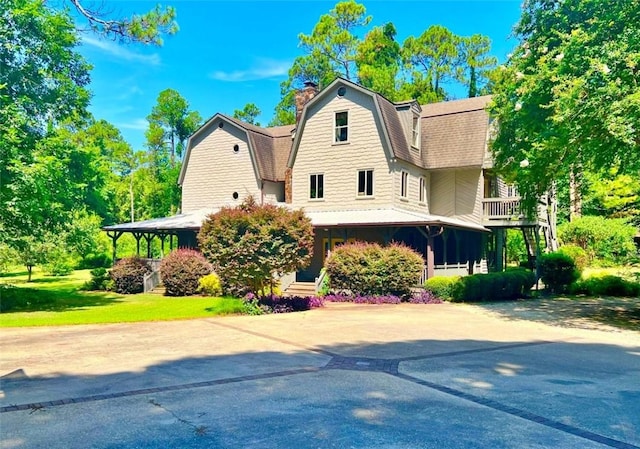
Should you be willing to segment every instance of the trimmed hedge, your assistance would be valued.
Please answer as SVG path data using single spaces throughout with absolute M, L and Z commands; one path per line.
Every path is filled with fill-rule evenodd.
M 560 252 L 553 252 L 541 256 L 539 266 L 540 276 L 546 287 L 550 290 L 555 293 L 563 292 L 580 277 L 580 271 L 576 268 L 576 264 L 571 256 Z
M 139 257 L 135 256 L 133 257 L 124 258 L 117 262 L 115 266 L 110 270 L 110 275 L 114 282 L 114 289 L 117 293 L 124 294 L 131 294 L 142 293 L 144 289 L 144 276 L 152 271 L 147 262 Z
M 584 270 L 587 266 L 589 262 L 589 256 L 587 252 L 582 248 L 574 244 L 567 244 L 560 247 L 557 252 L 564 254 L 570 257 L 575 262 L 576 268 L 580 271 Z
M 477 274 L 461 277 L 454 283 L 451 292 L 451 300 L 455 302 L 473 302 L 507 300 L 511 300 L 526 296 L 535 283 L 535 274 L 529 270 L 523 269 L 508 270 L 510 271 L 485 274 Z
M 422 256 L 409 247 L 401 244 L 395 243 L 387 247 L 382 247 L 376 243 L 355 242 L 346 244 L 336 248 L 326 262 L 325 268 L 330 280 L 330 287 L 332 291 L 350 291 L 353 295 L 362 296 L 382 295 L 407 296 L 411 294 L 411 288 L 418 283 L 423 265 L 423 260 Z
M 450 300 L 452 297 L 452 291 L 453 287 L 459 280 L 461 276 L 435 276 L 430 278 L 425 281 L 424 287 L 426 291 L 443 300 Z
M 198 291 L 199 285 L 199 280 L 212 272 L 211 266 L 200 252 L 190 249 L 179 249 L 172 252 L 162 260 L 160 267 L 160 271 L 162 282 L 165 287 L 167 296 L 188 296 L 193 295 Z
M 585 280 L 579 281 L 571 285 L 570 292 L 574 294 L 599 295 L 626 297 L 636 297 L 640 296 L 640 283 L 633 282 L 617 276 L 611 275 L 604 275 L 606 276 L 590 277 Z

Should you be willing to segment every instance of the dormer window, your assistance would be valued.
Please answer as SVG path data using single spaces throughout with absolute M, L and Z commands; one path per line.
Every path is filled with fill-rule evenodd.
M 412 139 L 411 143 L 414 148 L 419 149 L 420 147 L 420 119 L 418 115 L 414 114 L 413 116 L 412 123 Z
M 335 143 L 348 143 L 348 111 L 343 111 L 341 112 L 335 112 Z

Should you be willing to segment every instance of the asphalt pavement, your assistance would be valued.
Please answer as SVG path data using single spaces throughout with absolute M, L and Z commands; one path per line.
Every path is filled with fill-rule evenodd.
M 640 332 L 567 328 L 533 321 L 505 319 L 472 306 L 447 304 L 433 305 L 370 305 L 330 304 L 325 308 L 299 313 L 258 316 L 219 317 L 186 321 L 37 328 L 0 329 L 0 448 L 505 448 L 640 448 Z

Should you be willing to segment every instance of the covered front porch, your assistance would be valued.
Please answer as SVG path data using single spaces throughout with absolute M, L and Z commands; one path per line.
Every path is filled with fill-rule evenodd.
M 426 262 L 420 283 L 433 276 L 448 275 L 463 275 L 487 270 L 484 253 L 488 230 L 482 226 L 449 217 L 437 216 L 390 208 L 372 210 L 307 212 L 314 227 L 315 237 L 314 254 L 310 267 L 297 273 L 296 280 L 309 283 L 318 277 L 327 257 L 335 247 L 350 241 L 376 242 L 384 245 L 393 242 L 401 242 L 412 248 L 422 255 Z
M 136 239 L 136 255 L 153 260 L 152 244 L 156 238 L 160 241 L 160 260 L 165 254 L 165 250 L 169 252 L 176 248 L 188 247 L 192 248 L 197 247 L 197 234 L 203 222 L 207 215 L 217 212 L 217 209 L 204 209 L 185 214 L 180 214 L 173 216 L 107 226 L 102 228 L 112 240 L 112 247 L 113 261 L 117 261 L 117 241 L 125 233 L 129 233 Z

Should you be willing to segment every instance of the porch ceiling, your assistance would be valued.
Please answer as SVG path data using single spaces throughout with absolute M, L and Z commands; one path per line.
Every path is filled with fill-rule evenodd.
M 129 223 L 117 224 L 118 225 L 104 226 L 102 229 L 106 231 L 137 232 L 162 232 L 160 231 L 173 232 L 188 229 L 198 230 L 207 216 L 208 215 L 216 212 L 220 209 L 203 209 L 184 214 Z
M 305 211 L 305 214 L 311 219 L 313 227 L 344 227 L 367 226 L 427 226 L 431 225 L 440 226 L 444 226 L 463 229 L 484 232 L 490 232 L 490 230 L 479 224 L 449 217 L 425 214 L 413 211 L 409 211 L 393 208 L 385 209 L 355 210 L 325 211 L 315 211 L 313 212 Z

